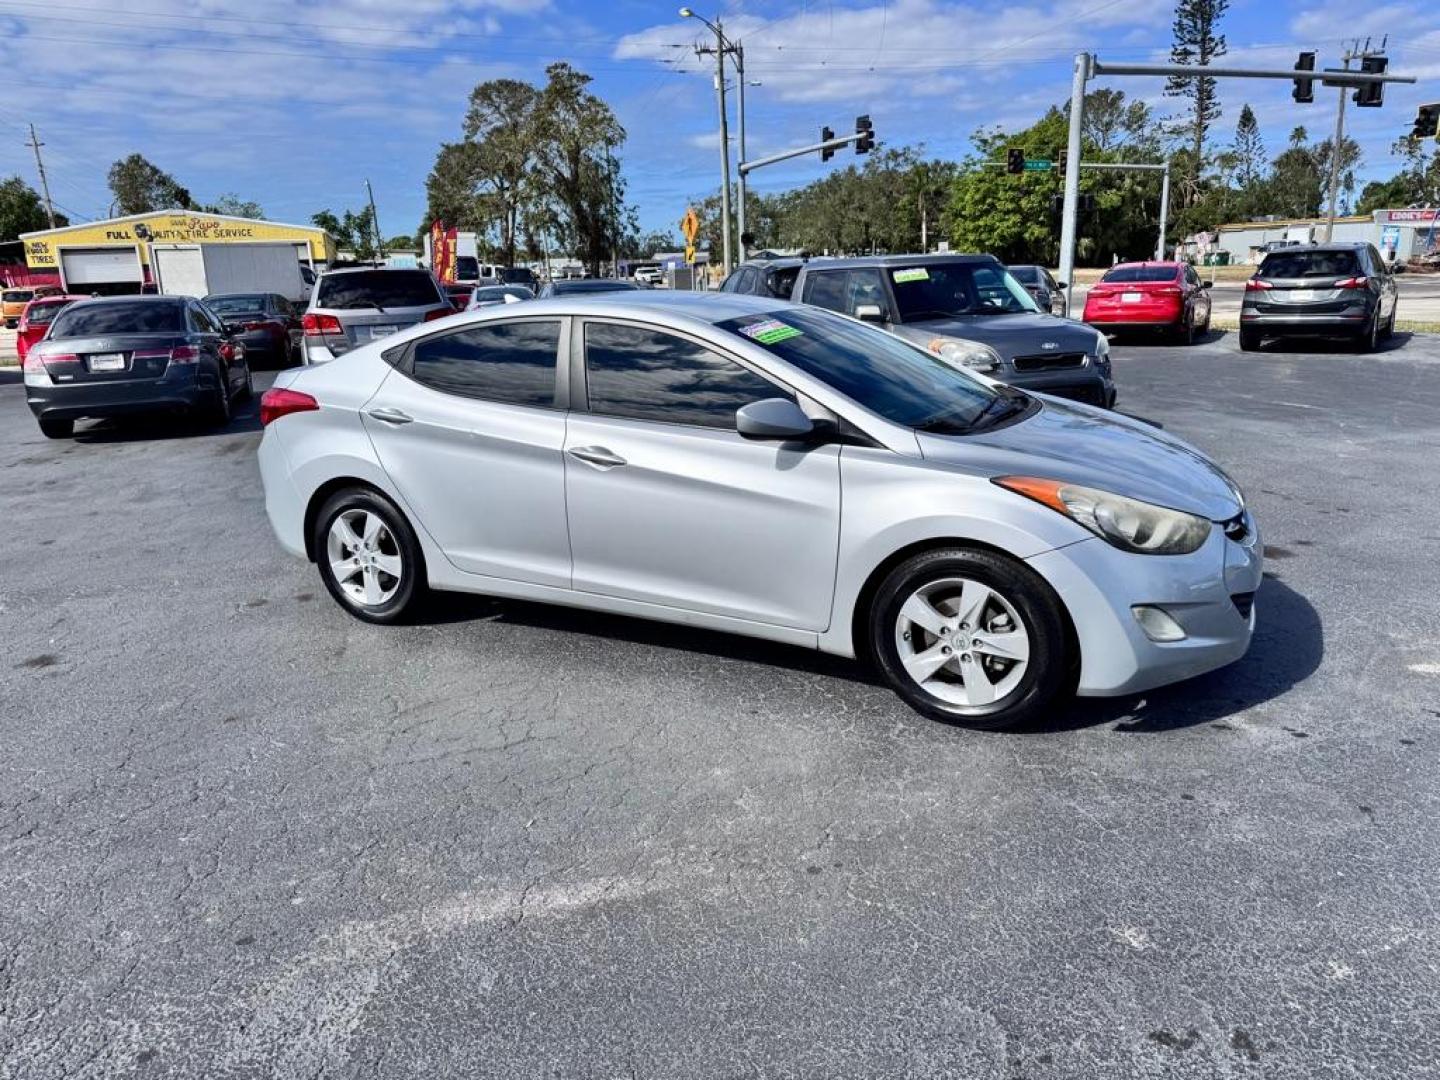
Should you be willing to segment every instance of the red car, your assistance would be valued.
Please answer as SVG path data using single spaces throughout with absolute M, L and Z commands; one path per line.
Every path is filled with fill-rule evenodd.
M 1168 331 L 1185 344 L 1191 344 L 1197 335 L 1209 332 L 1211 316 L 1210 281 L 1201 279 L 1187 262 L 1148 262 L 1121 263 L 1111 268 L 1086 296 L 1083 321 L 1104 331 L 1149 327 Z
M 29 349 L 43 337 L 53 319 L 63 308 L 76 301 L 90 298 L 85 296 L 62 294 L 52 294 L 34 299 L 27 303 L 18 322 L 16 347 L 19 359 L 23 362 Z

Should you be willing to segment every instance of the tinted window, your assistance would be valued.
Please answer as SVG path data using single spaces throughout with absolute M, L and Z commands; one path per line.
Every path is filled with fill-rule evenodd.
M 340 273 L 322 277 L 318 287 L 317 306 L 330 309 L 393 308 L 432 306 L 441 303 L 434 281 L 426 271 L 374 270 Z
M 50 334 L 50 339 L 137 333 L 181 333 L 185 331 L 184 308 L 181 304 L 169 302 L 128 302 L 111 304 L 89 303 L 65 309 L 54 321 Z
M 799 274 L 800 267 L 773 269 L 767 275 L 766 284 L 768 293 L 776 298 L 788 300 L 792 293 L 795 281 Z
M 557 354 L 560 324 L 554 321 L 488 324 L 418 341 L 414 349 L 412 373 L 416 380 L 434 389 L 455 394 L 518 405 L 550 407 L 554 404 Z
M 787 307 L 766 315 L 752 315 L 718 323 L 719 328 L 737 333 L 873 412 L 897 424 L 943 434 L 962 433 L 1005 398 L 940 359 L 880 329 L 840 318 L 825 311 L 800 307 Z
M 1032 266 L 1009 267 L 1011 275 L 1023 284 L 1030 285 L 1037 285 L 1041 283 L 1040 275 L 1036 267 Z
M 222 321 L 202 304 L 195 304 L 193 310 L 198 330 L 202 332 L 217 334 L 225 333 Z
M 207 297 L 206 302 L 210 310 L 222 316 L 232 313 L 241 313 L 263 311 L 266 306 L 266 296 L 259 294 L 238 294 L 221 296 Z
M 45 303 L 35 303 L 28 307 L 24 316 L 31 327 L 49 324 L 63 308 L 74 302 L 73 300 L 67 300 Z
M 803 289 L 803 299 L 805 303 L 835 311 L 845 311 L 845 292 L 847 273 L 842 271 L 811 274 L 807 276 Z
M 1266 256 L 1258 273 L 1261 277 L 1272 278 L 1339 277 L 1353 276 L 1358 271 L 1358 261 L 1351 250 L 1331 251 L 1278 252 Z
M 734 430 L 736 410 L 751 402 L 785 395 L 784 391 L 745 368 L 694 343 L 663 332 L 616 324 L 586 323 L 585 346 L 589 409 L 596 414 L 645 420 L 696 425 Z
M 1104 275 L 1101 280 L 1107 282 L 1132 283 L 1157 283 L 1175 281 L 1178 269 L 1174 266 L 1149 266 L 1133 265 L 1114 267 Z
M 958 314 L 986 314 L 1031 312 L 1039 310 L 1029 292 L 1002 267 L 993 263 L 951 263 L 888 268 L 902 321 L 947 317 Z
M 16 303 L 31 300 L 35 294 L 29 290 L 7 290 L 3 292 L 3 301 L 9 303 Z
M 617 280 L 599 279 L 601 280 L 577 280 L 556 282 L 553 286 L 554 295 L 571 295 L 585 293 L 595 293 L 615 291 L 628 291 L 637 290 L 641 287 L 632 282 Z
M 479 276 L 480 269 L 477 258 L 472 256 L 457 256 L 455 266 L 457 278 L 474 279 Z

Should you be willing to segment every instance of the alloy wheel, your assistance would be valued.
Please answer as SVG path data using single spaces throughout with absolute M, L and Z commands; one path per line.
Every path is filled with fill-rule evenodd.
M 926 583 L 912 593 L 899 610 L 895 628 L 895 644 L 903 670 L 921 690 L 953 706 L 986 706 L 998 703 L 1015 691 L 1028 668 L 1031 649 L 1030 635 L 1016 608 L 1002 593 L 974 579 L 959 577 L 945 577 Z
M 395 537 L 380 515 L 371 510 L 357 508 L 344 511 L 335 517 L 327 534 L 327 557 L 334 580 L 345 597 L 358 606 L 374 608 L 383 605 L 393 598 L 400 587 L 405 572 L 402 554 Z

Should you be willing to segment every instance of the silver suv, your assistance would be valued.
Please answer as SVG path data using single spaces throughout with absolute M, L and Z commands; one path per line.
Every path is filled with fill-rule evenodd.
M 330 271 L 317 276 L 308 309 L 303 318 L 302 359 L 306 365 L 325 363 L 355 348 L 415 325 L 452 314 L 455 310 L 438 281 L 427 270 L 370 267 Z

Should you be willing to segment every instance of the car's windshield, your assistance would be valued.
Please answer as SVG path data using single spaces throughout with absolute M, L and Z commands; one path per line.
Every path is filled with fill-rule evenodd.
M 1300 278 L 1351 277 L 1359 272 L 1357 259 L 1353 251 L 1341 250 L 1337 251 L 1284 252 L 1266 255 L 1257 275 L 1263 278 Z
M 971 314 L 994 314 L 1035 312 L 1039 310 L 1030 294 L 1002 267 L 994 263 L 940 263 L 905 267 L 893 266 L 887 267 L 902 322 Z
M 29 301 L 33 296 L 33 292 L 28 290 L 8 290 L 3 292 L 3 301 L 9 303 L 15 303 Z
M 1036 267 L 1032 266 L 1018 266 L 1009 268 L 1010 274 L 1018 281 L 1026 285 L 1039 283 L 1038 272 Z
M 593 292 L 598 292 L 634 290 L 638 288 L 634 283 L 620 280 L 588 280 L 586 281 L 563 281 L 554 283 L 554 290 L 557 295 Z
M 265 298 L 263 294 L 235 294 L 231 295 L 206 297 L 205 303 L 214 312 L 222 315 L 236 313 L 262 311 L 265 307 Z
M 474 296 L 475 302 L 498 301 L 503 302 L 507 296 L 512 296 L 518 299 L 530 299 L 534 294 L 528 289 L 521 286 L 490 286 L 480 288 L 475 290 Z
M 1174 266 L 1156 266 L 1130 265 L 1111 268 L 1102 278 L 1102 282 L 1127 283 L 1160 283 L 1175 281 L 1178 269 Z
M 480 269 L 477 257 L 460 255 L 456 257 L 455 267 L 457 277 L 469 279 L 476 279 L 479 275 Z
M 31 304 L 27 309 L 25 317 L 30 326 L 46 325 L 52 321 L 60 311 L 70 304 L 76 302 L 73 300 L 57 300 L 59 301 L 38 302 Z
M 329 309 L 378 308 L 384 309 L 432 306 L 441 302 L 434 279 L 425 271 L 374 270 L 339 273 L 323 277 L 318 286 L 316 307 Z
M 720 322 L 716 325 L 763 348 L 794 367 L 818 379 L 861 406 L 893 423 L 939 434 L 959 434 L 972 430 L 981 416 L 995 416 L 1003 396 L 943 360 L 884 331 L 817 308 L 793 306 L 768 313 L 749 315 Z
M 173 302 L 132 302 L 118 303 L 87 303 L 67 308 L 55 319 L 50 331 L 49 340 L 122 334 L 165 333 L 183 333 L 185 328 L 183 305 Z

